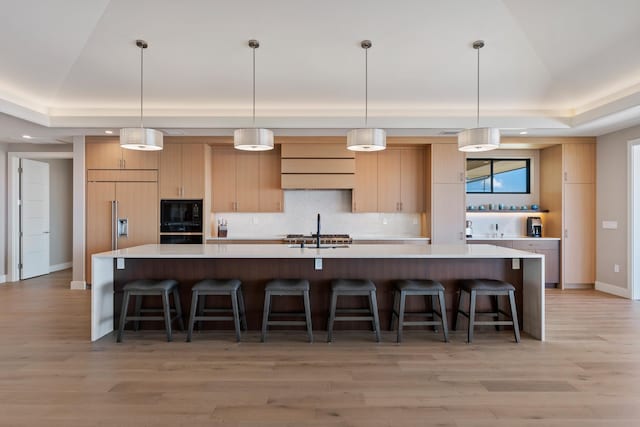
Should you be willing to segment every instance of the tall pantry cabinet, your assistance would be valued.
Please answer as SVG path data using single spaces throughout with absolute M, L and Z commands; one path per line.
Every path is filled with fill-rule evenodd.
M 546 214 L 545 235 L 561 236 L 561 284 L 563 288 L 570 288 L 593 284 L 595 280 L 595 179 L 596 175 L 595 160 L 595 142 L 574 142 L 550 147 L 541 150 L 541 175 L 540 180 L 541 196 L 540 203 L 550 211 Z
M 456 143 L 432 143 L 430 152 L 431 190 L 430 208 L 431 216 L 431 243 L 436 244 L 466 244 L 466 238 L 464 233 L 465 217 L 465 202 L 466 198 L 465 187 L 465 153 L 459 151 Z
M 131 154 L 120 149 L 118 138 L 87 137 L 86 152 L 87 178 L 86 195 L 86 280 L 91 283 L 91 255 L 101 252 L 158 242 L 159 207 L 158 202 L 158 152 L 136 152 Z M 118 153 L 110 157 L 104 153 Z M 131 169 L 133 164 L 139 169 Z M 124 158 L 130 159 L 125 163 Z

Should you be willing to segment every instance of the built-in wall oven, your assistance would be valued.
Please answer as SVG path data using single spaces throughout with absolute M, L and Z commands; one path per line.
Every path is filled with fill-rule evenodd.
M 201 244 L 203 241 L 203 214 L 202 210 L 203 204 L 201 199 L 193 200 L 169 200 L 163 199 L 160 203 L 160 243 L 194 244 Z

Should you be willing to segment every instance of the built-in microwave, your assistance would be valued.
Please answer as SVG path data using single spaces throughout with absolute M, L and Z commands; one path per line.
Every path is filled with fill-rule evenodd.
M 203 203 L 200 198 L 199 200 L 161 200 L 160 205 L 160 233 L 174 233 L 178 232 L 195 233 L 203 233 Z

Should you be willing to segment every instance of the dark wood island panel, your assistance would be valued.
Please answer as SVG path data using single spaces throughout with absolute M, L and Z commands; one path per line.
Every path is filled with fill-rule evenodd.
M 516 297 L 520 325 L 523 325 L 523 269 L 513 270 L 511 259 L 393 258 L 322 258 L 323 270 L 314 270 L 314 258 L 255 258 L 251 259 L 211 258 L 126 258 L 126 269 L 116 269 L 114 260 L 114 328 L 117 327 L 122 297 L 122 286 L 133 279 L 170 278 L 179 280 L 183 313 L 186 321 L 191 300 L 191 288 L 197 281 L 207 278 L 238 278 L 242 281 L 246 304 L 248 325 L 250 329 L 259 329 L 261 325 L 265 283 L 272 278 L 302 278 L 310 280 L 313 324 L 315 330 L 325 330 L 330 302 L 330 281 L 335 278 L 366 278 L 376 282 L 380 317 L 383 329 L 388 327 L 392 302 L 392 281 L 398 279 L 430 279 L 442 281 L 446 289 L 446 302 L 450 322 L 455 307 L 456 295 L 456 280 L 467 278 L 488 278 L 508 281 L 516 287 Z M 300 298 L 285 297 L 274 300 L 273 309 L 278 311 L 299 310 L 301 306 Z M 407 311 L 416 311 L 426 306 L 423 298 L 410 298 L 407 303 Z M 340 322 L 336 328 L 366 328 L 368 324 L 361 322 Z M 364 299 L 350 298 L 339 303 L 353 306 L 366 303 Z M 142 327 L 161 328 L 160 322 L 150 322 Z M 215 322 L 205 322 L 207 327 L 228 328 Z M 485 306 L 480 305 L 479 310 L 489 309 L 488 301 Z

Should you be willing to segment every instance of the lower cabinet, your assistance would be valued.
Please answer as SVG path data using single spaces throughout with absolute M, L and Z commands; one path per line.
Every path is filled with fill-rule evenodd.
M 549 284 L 556 284 L 560 283 L 560 244 L 559 240 L 538 240 L 528 239 L 526 240 L 470 240 L 466 242 L 469 244 L 489 244 L 509 248 L 543 254 L 545 257 L 545 282 Z

